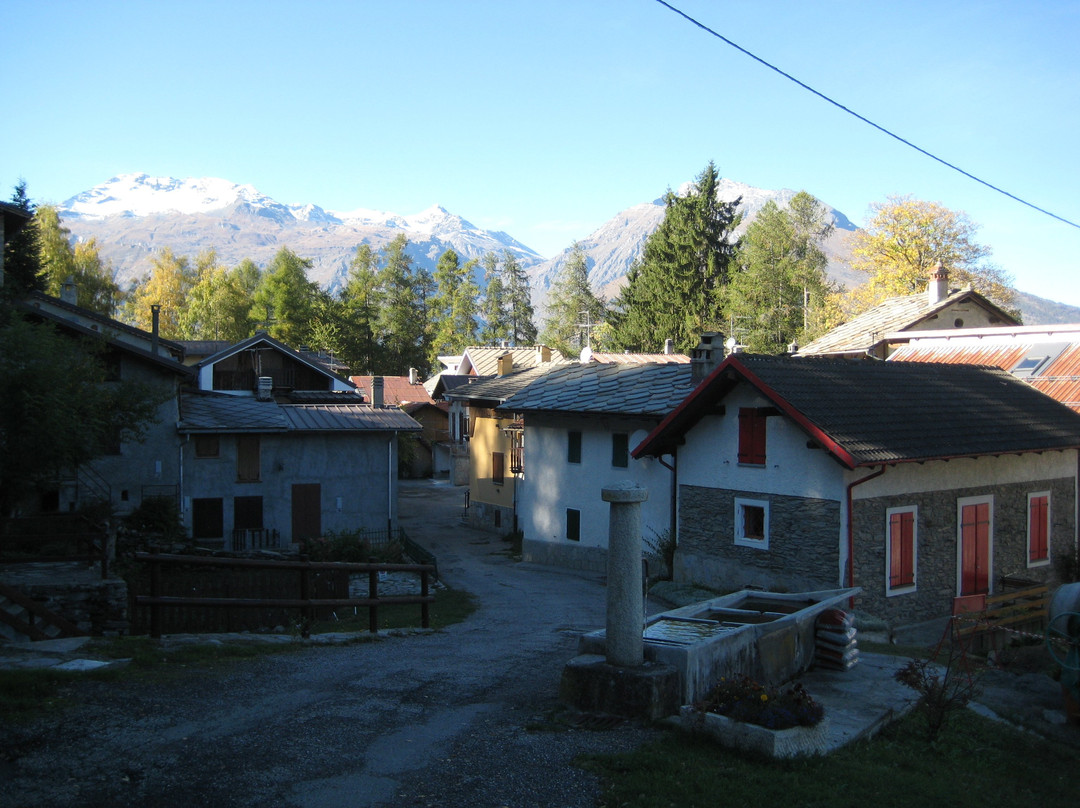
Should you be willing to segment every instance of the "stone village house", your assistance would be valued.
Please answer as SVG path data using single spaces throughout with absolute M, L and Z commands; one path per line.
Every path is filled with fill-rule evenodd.
M 678 480 L 675 580 L 727 590 L 751 586 L 787 591 L 861 586 L 854 607 L 898 625 L 951 614 L 956 597 L 999 591 L 1007 576 L 1053 582 L 1055 561 L 1077 555 L 1076 517 L 1080 416 L 1007 373 L 983 367 L 734 354 L 726 358 L 632 453 L 635 458 L 675 455 Z

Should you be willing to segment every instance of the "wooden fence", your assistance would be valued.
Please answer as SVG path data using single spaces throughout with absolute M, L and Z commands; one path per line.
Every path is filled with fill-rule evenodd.
M 1035 585 L 1027 588 L 982 598 L 976 603 L 969 601 L 956 609 L 957 633 L 961 638 L 968 638 L 975 644 L 987 650 L 1007 644 L 1009 639 L 1016 637 L 1034 638 L 1040 636 L 1045 627 L 1048 611 L 1048 600 L 1049 588 L 1045 585 Z
M 264 627 L 299 615 L 301 634 L 307 638 L 311 625 L 318 617 L 343 608 L 367 608 L 369 617 L 369 631 L 377 633 L 379 606 L 395 604 L 415 604 L 420 606 L 422 628 L 430 627 L 429 606 L 435 600 L 429 589 L 429 578 L 434 572 L 434 566 L 425 564 L 361 563 L 282 561 L 139 553 L 134 557 L 147 571 L 131 595 L 133 632 L 143 612 L 148 612 L 149 634 L 159 639 L 168 627 L 171 633 L 205 630 L 229 631 L 252 628 L 249 623 L 235 617 L 237 611 L 256 613 Z M 420 595 L 378 596 L 379 572 L 414 572 L 420 577 Z M 348 591 L 349 577 L 365 573 L 368 578 L 368 597 L 350 598 Z M 187 619 L 184 623 L 166 618 L 166 612 L 185 613 Z M 187 573 L 163 575 L 164 567 Z M 207 625 L 202 628 L 193 627 L 201 622 Z M 217 617 L 206 619 L 207 612 Z

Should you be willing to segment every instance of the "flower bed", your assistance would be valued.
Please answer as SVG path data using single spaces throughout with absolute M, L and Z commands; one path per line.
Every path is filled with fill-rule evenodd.
M 700 702 L 682 707 L 683 725 L 706 733 L 726 747 L 755 751 L 772 757 L 787 758 L 803 755 L 823 754 L 827 751 L 828 727 L 823 708 L 797 683 L 785 689 L 768 688 L 746 677 L 731 680 L 723 679 Z

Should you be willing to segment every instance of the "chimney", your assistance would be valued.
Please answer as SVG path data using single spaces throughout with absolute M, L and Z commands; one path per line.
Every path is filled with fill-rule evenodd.
M 551 349 L 545 345 L 541 345 L 537 347 L 538 356 L 540 363 L 547 363 L 551 361 Z
M 61 301 L 73 305 L 77 305 L 77 287 L 72 276 L 68 276 L 68 278 L 62 283 L 60 295 Z
M 371 406 L 374 408 L 384 408 L 384 379 L 380 376 L 373 376 L 371 387 Z
M 664 355 L 674 355 L 674 340 L 670 338 L 665 340 L 664 347 L 663 351 Z
M 156 356 L 158 354 L 159 338 L 160 310 L 160 304 L 151 304 L 152 319 L 151 340 L 151 353 Z
M 261 376 L 257 378 L 256 399 L 260 401 L 268 401 L 272 399 L 273 387 L 273 378 L 269 376 Z
M 723 334 L 716 332 L 704 332 L 698 346 L 691 351 L 691 374 L 693 379 L 698 380 L 704 379 L 713 370 L 719 365 L 723 358 Z
M 419 384 L 419 379 L 418 370 L 415 368 L 409 368 L 409 385 L 415 385 Z
M 510 373 L 513 369 L 513 358 L 512 353 L 508 352 L 499 356 L 497 360 L 497 376 L 504 376 Z
M 939 262 L 932 271 L 929 278 L 928 291 L 928 300 L 929 304 L 934 305 L 948 297 L 948 272 Z

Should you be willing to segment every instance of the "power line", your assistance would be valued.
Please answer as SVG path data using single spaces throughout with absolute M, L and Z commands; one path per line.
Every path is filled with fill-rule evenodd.
M 847 107 L 744 48 L 680 10 L 664 0 L 655 0 L 660 4 L 720 40 L 832 105 L 874 128 L 941 164 L 1013 200 L 1075 228 L 1080 229 L 1080 225 L 1023 199 L 933 154 Z

